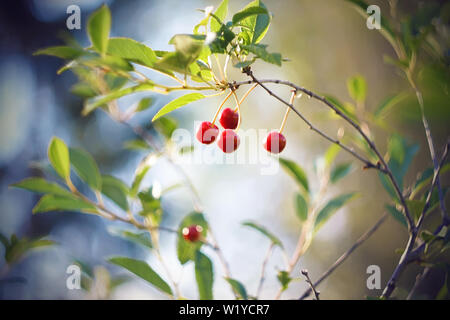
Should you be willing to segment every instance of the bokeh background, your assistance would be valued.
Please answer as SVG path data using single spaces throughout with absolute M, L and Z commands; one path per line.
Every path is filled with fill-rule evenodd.
M 31 164 L 45 160 L 48 142 L 54 134 L 64 139 L 68 145 L 83 147 L 94 155 L 103 173 L 112 173 L 130 184 L 135 167 L 145 154 L 122 149 L 123 142 L 135 137 L 129 128 L 115 123 L 102 113 L 96 112 L 86 118 L 81 117 L 82 100 L 71 94 L 69 88 L 77 81 L 69 71 L 57 77 L 56 71 L 61 65 L 60 59 L 31 55 L 36 49 L 61 43 L 59 36 L 66 27 L 66 7 L 71 4 L 80 5 L 82 14 L 82 29 L 69 32 L 84 45 L 88 45 L 85 26 L 87 16 L 103 2 L 94 0 L 18 0 L 0 2 L 0 232 L 8 236 L 14 233 L 20 236 L 35 237 L 46 235 L 60 245 L 31 253 L 8 273 L 25 281 L 0 284 L 0 299 L 70 299 L 87 297 L 83 291 L 66 289 L 66 269 L 76 258 L 94 267 L 104 265 L 113 275 L 122 271 L 104 262 L 111 255 L 125 255 L 145 259 L 158 270 L 157 263 L 146 251 L 108 234 L 107 229 L 111 223 L 94 216 L 57 212 L 32 216 L 31 209 L 38 199 L 37 195 L 7 187 L 12 183 L 38 173 Z M 376 30 L 369 30 L 364 19 L 346 2 L 334 0 L 265 0 L 274 17 L 265 41 L 272 51 L 280 52 L 291 60 L 281 68 L 257 62 L 253 69 L 258 76 L 285 79 L 322 93 L 332 94 L 344 101 L 350 101 L 346 87 L 346 79 L 358 73 L 365 77 L 369 86 L 366 107 L 372 110 L 387 96 L 408 88 L 406 81 L 394 68 L 383 62 L 383 55 L 394 55 L 390 46 Z M 251 294 L 256 290 L 261 264 L 269 244 L 261 235 L 239 225 L 244 220 L 257 220 L 282 239 L 289 254 L 294 250 L 300 227 L 294 212 L 295 183 L 281 170 L 273 175 L 261 175 L 261 165 L 192 164 L 184 166 L 200 193 L 206 214 L 230 265 L 233 277 L 244 283 Z M 307 254 L 302 258 L 297 269 L 306 268 L 314 280 L 370 226 L 379 218 L 388 199 L 374 171 L 360 171 L 360 163 L 354 163 L 355 171 L 327 193 L 327 197 L 356 190 L 362 195 L 336 214 L 320 231 Z M 218 4 L 219 0 L 203 1 L 184 1 L 107 0 L 113 16 L 112 36 L 127 36 L 143 42 L 154 49 L 169 50 L 168 40 L 174 33 L 189 33 L 203 15 L 194 9 Z M 383 287 L 400 257 L 393 251 L 404 246 L 407 236 L 405 229 L 391 218 L 319 287 L 323 299 L 359 299 L 380 294 L 379 290 L 368 290 L 366 268 L 373 264 L 381 266 Z M 291 116 L 285 131 L 288 141 L 284 156 L 301 164 L 307 171 L 313 188 L 317 188 L 313 167 L 314 160 L 325 152 L 329 144 L 310 131 L 299 119 Z M 418 171 L 431 165 L 414 98 L 408 99 L 388 119 L 390 128 L 420 145 L 419 155 L 414 160 L 407 180 L 412 181 Z M 278 128 L 285 108 L 258 88 L 248 99 L 243 109 L 243 128 Z M 427 113 L 437 146 L 441 146 L 449 133 L 450 106 L 447 92 L 424 79 L 423 84 Z M 162 251 L 173 273 L 182 279 L 182 289 L 186 297 L 197 298 L 192 264 L 182 268 L 176 261 L 174 235 L 163 234 Z M 186 189 L 178 189 L 164 198 L 165 225 L 176 226 L 182 217 L 193 210 Z M 193 122 L 210 119 L 219 101 L 209 100 L 175 112 L 181 127 L 193 131 Z M 165 297 L 142 281 L 133 278 L 113 291 L 112 298 L 129 299 L 161 299 Z M 327 117 L 323 106 L 304 97 L 297 102 L 304 113 L 328 133 L 335 134 L 342 124 Z M 275 274 L 284 267 L 281 253 L 276 250 L 267 267 L 267 275 L 262 298 L 273 298 L 279 287 Z M 152 169 L 144 183 L 150 185 L 156 181 L 167 187 L 180 179 L 167 164 L 162 162 Z M 211 253 L 216 269 L 215 298 L 232 299 L 231 291 L 221 276 L 223 269 Z M 420 291 L 421 295 L 435 295 L 443 279 L 443 274 L 434 271 Z M 308 287 L 304 280 L 293 282 L 282 298 L 296 298 Z M 140 115 L 136 122 L 148 123 L 157 108 L 165 104 L 171 96 L 158 97 L 156 107 Z M 401 279 L 401 288 L 411 288 L 418 269 L 412 266 Z M 376 138 L 381 150 L 386 150 L 388 132 L 376 131 Z M 418 1 L 400 1 L 401 12 L 407 12 L 417 5 Z M 246 1 L 230 0 L 230 10 L 235 11 L 246 5 Z M 381 6 L 382 15 L 390 15 L 385 1 L 370 1 Z M 236 70 L 230 74 L 236 80 L 245 78 Z M 339 154 L 338 161 L 351 160 L 344 154 Z M 4 265 L 2 248 L 0 248 L 0 266 Z M 124 99 L 125 103 L 133 102 L 136 97 Z M 287 97 L 289 91 L 276 90 Z

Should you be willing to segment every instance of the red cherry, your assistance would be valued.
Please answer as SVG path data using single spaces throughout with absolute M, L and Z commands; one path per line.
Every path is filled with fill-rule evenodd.
M 239 121 L 239 114 L 230 108 L 225 108 L 222 113 L 220 119 L 220 123 L 224 129 L 236 129 Z
M 192 225 L 182 229 L 182 233 L 185 240 L 191 242 L 195 242 L 199 240 L 201 236 L 203 229 L 200 225 Z
M 203 122 L 202 122 L 198 129 L 196 136 L 198 140 L 199 141 L 204 144 L 210 144 L 215 141 L 219 133 L 219 131 L 218 127 L 210 122 L 205 121 Z
M 270 132 L 264 144 L 264 148 L 268 151 L 272 153 L 277 154 L 283 151 L 286 145 L 286 139 L 283 134 L 280 133 L 276 131 L 272 131 L 274 132 Z
M 221 150 L 226 153 L 231 153 L 233 152 L 239 147 L 240 143 L 240 139 L 238 135 L 232 130 L 230 129 L 225 129 L 221 134 L 218 141 L 218 145 Z

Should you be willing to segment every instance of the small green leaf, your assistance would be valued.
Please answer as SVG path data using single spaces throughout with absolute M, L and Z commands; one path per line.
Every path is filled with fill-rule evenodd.
M 244 19 L 240 21 L 240 25 L 245 27 L 244 32 L 249 34 L 248 35 L 249 40 L 247 44 L 255 44 L 261 41 L 264 37 L 269 27 L 271 19 L 270 15 L 268 13 L 264 14 L 259 14 L 255 15 L 255 14 L 251 15 Z M 246 6 L 243 10 L 253 7 L 262 8 L 267 10 L 266 6 L 259 0 L 255 0 Z
M 153 50 L 149 47 L 132 39 L 126 38 L 111 38 L 109 40 L 107 52 L 108 55 L 119 57 L 128 61 L 152 68 L 157 60 L 157 57 Z
M 131 150 L 143 150 L 147 151 L 151 148 L 150 147 L 147 143 L 147 142 L 141 139 L 132 139 L 134 140 L 129 140 L 124 143 L 124 148 Z
M 147 110 L 151 105 L 152 107 L 153 102 L 154 102 L 152 97 L 145 97 L 140 100 L 135 111 L 137 112 L 141 112 Z
M 270 232 L 264 227 L 254 222 L 248 221 L 244 222 L 243 221 L 242 225 L 245 226 L 252 228 L 255 230 L 256 230 L 265 236 L 270 239 L 273 244 L 278 246 L 282 248 L 283 246 L 281 241 L 274 235 Z
M 339 153 L 341 149 L 341 147 L 340 146 L 336 144 L 332 144 L 327 150 L 324 156 L 326 167 L 330 167 L 336 157 Z
M 363 76 L 358 75 L 348 79 L 347 84 L 348 91 L 351 98 L 357 102 L 361 103 L 365 101 L 367 92 L 367 84 Z
M 211 260 L 204 254 L 199 251 L 197 251 L 195 255 L 195 276 L 197 283 L 199 294 L 199 300 L 213 300 L 213 283 L 214 279 L 213 266 Z
M 109 9 L 106 5 L 102 5 L 99 9 L 94 12 L 88 19 L 87 30 L 89 37 L 93 46 L 98 52 L 102 54 L 106 53 L 108 45 L 108 41 L 111 25 L 111 14 Z
M 53 167 L 60 177 L 66 180 L 70 178 L 70 163 L 69 152 L 67 147 L 63 140 L 56 137 L 53 137 L 49 145 L 48 152 L 48 156 L 49 160 Z
M 422 213 L 423 210 L 425 205 L 425 200 L 408 200 L 407 198 L 406 203 L 410 212 L 414 218 L 418 219 Z
M 132 185 L 130 191 L 130 195 L 131 197 L 135 197 L 137 194 L 142 181 L 149 170 L 150 168 L 150 166 L 145 166 L 138 168 L 137 173 L 136 171 L 135 177 L 132 183 Z
M 303 196 L 299 193 L 297 193 L 295 197 L 295 203 L 296 211 L 297 215 L 302 222 L 306 220 L 308 215 L 308 206 L 307 202 Z
M 138 233 L 127 230 L 120 229 L 118 228 L 110 227 L 109 226 L 108 231 L 110 234 L 141 245 L 146 247 L 149 248 L 153 248 L 152 242 L 148 232 L 142 232 Z
M 233 25 L 239 25 L 237 24 L 246 18 L 255 15 L 263 14 L 268 15 L 268 12 L 266 8 L 257 6 L 249 6 L 251 7 L 247 7 L 233 15 L 232 20 Z
M 41 49 L 32 54 L 35 55 L 45 55 L 54 56 L 63 59 L 68 60 L 72 60 L 77 58 L 83 54 L 84 53 L 82 49 L 66 46 L 55 46 L 53 47 L 52 47 Z
M 386 205 L 385 207 L 395 220 L 402 224 L 406 229 L 407 227 L 407 222 L 403 214 L 399 211 L 393 206 L 389 205 Z
M 32 211 L 34 213 L 38 213 L 52 211 L 77 211 L 89 213 L 93 213 L 97 212 L 96 208 L 94 205 L 87 202 L 73 195 L 69 196 L 63 196 L 51 194 L 43 195 Z
M 352 167 L 351 163 L 344 163 L 335 167 L 332 171 L 330 175 L 330 179 L 331 183 L 335 183 L 339 180 L 345 177 L 345 176 L 351 172 L 352 168 Z
M 225 21 L 228 11 L 228 0 L 223 0 L 214 13 L 214 14 L 217 18 L 223 22 Z M 221 24 L 215 19 L 211 19 L 211 21 L 210 28 L 211 32 L 217 32 L 221 29 Z
M 390 159 L 388 165 L 391 170 L 401 189 L 403 188 L 403 180 L 413 159 L 419 148 L 419 146 L 415 144 L 408 144 L 406 140 L 398 134 L 393 134 L 390 139 L 388 146 L 388 154 L 390 155 Z
M 265 45 L 257 44 L 252 44 L 248 45 L 242 45 L 241 47 L 246 50 L 254 54 L 258 57 L 264 61 L 280 66 L 281 66 L 282 62 L 282 58 L 281 54 L 277 53 L 270 53 L 266 50 L 266 46 Z
M 345 194 L 332 199 L 321 209 L 316 218 L 315 223 L 315 232 L 317 232 L 320 228 L 333 214 L 349 201 L 353 199 L 354 199 L 357 194 L 358 193 L 348 193 L 350 194 Z
M 126 269 L 134 274 L 139 277 L 145 280 L 163 292 L 172 295 L 172 291 L 169 285 L 144 261 L 134 259 L 125 257 L 114 257 L 109 259 L 109 262 L 122 267 Z
M 408 97 L 409 97 L 409 94 L 405 92 L 401 92 L 401 93 L 390 96 L 381 102 L 381 103 L 377 108 L 374 113 L 375 118 L 380 119 L 386 118 L 393 108 L 403 101 Z
M 308 180 L 306 174 L 302 168 L 294 162 L 290 160 L 282 158 L 280 158 L 279 161 L 282 166 L 296 181 L 300 187 L 304 189 L 308 194 L 309 192 L 309 185 Z
M 97 108 L 111 101 L 133 93 L 145 91 L 149 91 L 154 89 L 154 85 L 148 82 L 113 91 L 107 94 L 103 95 L 87 100 L 84 106 L 82 113 L 85 116 Z
M 89 185 L 92 189 L 97 190 L 101 190 L 102 181 L 99 169 L 94 159 L 90 154 L 85 151 L 81 149 L 75 148 L 69 148 L 70 162 L 74 166 L 75 170 L 81 179 Z
M 359 122 L 357 117 L 353 106 L 349 104 L 345 104 L 340 101 L 340 100 L 333 96 L 332 95 L 324 94 L 324 97 L 340 111 L 345 115 L 352 120 L 357 123 Z M 334 111 L 331 111 L 330 112 L 334 115 Z
M 230 278 L 225 278 L 225 279 L 230 285 L 233 291 L 238 294 L 239 297 L 244 300 L 248 300 L 248 297 L 247 292 L 243 284 L 240 282 L 234 279 Z
M 172 137 L 173 132 L 177 129 L 178 125 L 177 121 L 174 119 L 170 117 L 166 116 L 166 117 L 159 118 L 158 120 L 153 123 L 158 132 L 162 133 L 168 140 Z
M 284 291 L 288 288 L 289 284 L 292 280 L 292 279 L 287 271 L 282 271 L 284 270 L 280 271 L 279 271 L 277 275 L 277 278 L 280 283 L 282 287 L 283 292 Z
M 203 244 L 201 241 L 193 242 L 189 242 L 184 239 L 182 233 L 183 228 L 187 227 L 191 225 L 198 225 L 203 228 L 202 235 L 204 237 L 206 237 L 208 226 L 203 214 L 195 212 L 188 215 L 182 220 L 178 229 L 177 252 L 177 256 L 181 264 L 185 265 L 184 264 L 191 260 L 194 260 L 195 256 L 195 252 L 199 250 Z
M 38 193 L 46 193 L 63 196 L 69 196 L 71 195 L 70 191 L 57 184 L 38 177 L 31 177 L 33 178 L 28 178 L 21 181 L 17 183 L 11 185 L 11 187 L 19 188 L 27 190 Z
M 129 210 L 128 209 L 128 205 L 127 196 L 129 194 L 129 190 L 125 183 L 118 179 L 112 176 L 108 175 L 102 175 L 102 188 L 101 192 L 125 211 Z
M 389 140 L 388 145 L 389 154 L 391 158 L 399 163 L 401 163 L 404 161 L 405 153 L 406 152 L 403 138 L 399 135 L 395 134 L 394 133 Z
M 154 121 L 166 114 L 167 114 L 183 106 L 193 102 L 201 99 L 206 98 L 206 96 L 200 93 L 189 93 L 173 100 L 161 108 L 153 118 L 152 121 Z

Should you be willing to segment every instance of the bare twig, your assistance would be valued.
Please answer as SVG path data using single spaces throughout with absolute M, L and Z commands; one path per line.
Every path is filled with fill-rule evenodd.
M 306 282 L 309 284 L 310 288 L 311 291 L 313 292 L 316 299 L 316 300 L 320 300 L 319 296 L 320 292 L 316 290 L 315 286 L 311 280 L 308 273 L 308 270 L 304 269 L 300 272 L 306 277 Z
M 430 206 L 431 201 L 431 197 L 433 190 L 437 184 L 439 173 L 446 160 L 449 150 L 449 146 L 450 142 L 447 142 L 445 149 L 442 156 L 438 167 L 435 171 L 430 189 L 423 209 L 416 226 L 415 227 L 410 234 L 405 250 L 402 255 L 387 284 L 382 293 L 382 297 L 386 299 L 390 297 L 396 286 L 398 279 L 403 272 L 406 266 L 411 260 L 411 256 L 410 256 L 413 252 L 414 246 L 421 226 L 424 220 L 425 214 L 428 210 Z M 445 227 L 445 223 L 443 220 L 443 224 Z
M 314 284 L 314 287 L 318 287 L 323 280 L 324 280 L 350 256 L 353 252 L 355 250 L 371 236 L 381 225 L 388 217 L 388 213 L 384 213 L 382 217 L 370 228 L 362 235 L 357 240 L 353 245 L 334 262 L 321 276 Z M 302 300 L 308 297 L 312 291 L 309 287 L 302 295 L 298 300 Z
M 267 251 L 266 255 L 263 261 L 261 269 L 260 278 L 258 286 L 255 297 L 257 298 L 260 296 L 265 278 L 265 271 L 266 267 L 274 248 L 274 243 L 272 242 L 269 247 Z

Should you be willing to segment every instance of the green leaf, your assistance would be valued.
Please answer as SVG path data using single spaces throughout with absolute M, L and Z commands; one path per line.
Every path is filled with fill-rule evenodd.
M 240 21 L 240 25 L 246 28 L 244 32 L 248 33 L 249 37 L 249 44 L 255 44 L 261 41 L 264 37 L 269 27 L 271 19 L 270 15 L 268 13 L 264 14 L 252 15 Z M 259 0 L 255 0 L 246 6 L 244 10 L 249 8 L 254 7 L 262 8 L 267 10 L 266 6 Z
M 53 167 L 60 177 L 66 180 L 70 179 L 70 163 L 69 152 L 67 147 L 63 140 L 56 137 L 53 137 L 49 145 L 48 152 L 48 156 L 49 160 Z
M 106 5 L 102 5 L 99 9 L 94 12 L 88 19 L 87 30 L 89 37 L 93 46 L 98 52 L 102 54 L 106 53 L 108 45 L 108 41 L 111 25 L 111 14 L 109 9 Z
M 246 226 L 258 231 L 259 232 L 265 236 L 270 239 L 273 244 L 278 246 L 282 248 L 283 246 L 281 241 L 274 235 L 270 232 L 264 227 L 254 222 L 248 221 L 242 223 L 243 226 Z
M 172 291 L 169 285 L 144 261 L 134 259 L 125 257 L 114 257 L 109 259 L 109 262 L 122 267 L 126 269 L 134 274 L 139 277 L 145 280 L 163 292 L 173 296 Z
M 295 197 L 295 201 L 296 213 L 299 218 L 302 222 L 306 220 L 308 215 L 308 206 L 307 202 L 303 196 L 299 193 L 297 193 Z
M 152 107 L 153 102 L 154 102 L 152 97 L 145 97 L 140 100 L 135 111 L 137 112 L 141 112 L 147 110 L 151 105 Z
M 213 283 L 214 279 L 213 266 L 211 260 L 204 254 L 199 251 L 197 251 L 195 255 L 195 276 L 197 283 L 199 294 L 200 300 L 213 300 Z
M 24 238 L 18 239 L 14 233 L 11 237 L 10 245 L 5 248 L 5 259 L 8 264 L 11 265 L 17 262 L 33 249 L 50 246 L 55 244 L 55 242 L 50 240 L 40 238 L 36 239 L 31 239 Z
M 332 171 L 330 175 L 330 179 L 331 183 L 335 183 L 339 180 L 345 177 L 345 176 L 351 172 L 352 168 L 352 167 L 351 163 L 344 163 L 335 167 Z
M 347 84 L 348 91 L 351 98 L 357 102 L 361 103 L 365 101 L 367 92 L 367 84 L 365 78 L 359 75 L 358 75 L 348 79 Z
M 208 226 L 203 214 L 195 212 L 188 215 L 182 220 L 178 229 L 177 254 L 177 256 L 181 264 L 185 265 L 184 264 L 191 260 L 194 260 L 195 256 L 195 252 L 199 250 L 203 244 L 201 241 L 193 242 L 189 242 L 184 239 L 182 232 L 183 228 L 187 227 L 191 225 L 198 225 L 203 228 L 202 235 L 204 237 L 206 237 Z
M 153 123 L 158 132 L 162 133 L 168 140 L 172 137 L 173 132 L 177 129 L 178 125 L 177 121 L 174 119 L 170 117 L 166 116 L 166 117 L 159 118 L 158 120 Z
M 252 44 L 248 45 L 242 45 L 241 47 L 246 50 L 254 54 L 258 57 L 264 61 L 280 66 L 281 66 L 282 62 L 282 58 L 281 54 L 277 53 L 270 53 L 266 50 L 266 46 L 265 45 L 255 44 Z
M 243 284 L 240 282 L 234 279 L 230 278 L 225 278 L 225 279 L 230 285 L 233 291 L 238 294 L 239 297 L 244 300 L 248 300 L 248 297 L 247 292 Z
M 35 55 L 45 55 L 54 56 L 62 59 L 69 60 L 73 60 L 77 58 L 82 55 L 84 51 L 78 48 L 71 47 L 67 46 L 56 46 L 52 47 L 41 49 L 32 54 Z
M 85 116 L 97 108 L 111 101 L 133 93 L 145 91 L 153 90 L 154 85 L 148 82 L 144 83 L 113 91 L 104 95 L 99 96 L 92 99 L 87 100 L 84 106 L 82 113 Z
M 223 0 L 214 13 L 214 14 L 217 18 L 223 22 L 226 18 L 228 11 L 228 0 Z M 211 21 L 210 28 L 211 32 L 217 32 L 221 29 L 221 24 L 215 19 L 211 19 Z
M 143 44 L 132 39 L 126 38 L 111 38 L 109 40 L 107 52 L 108 55 L 119 57 L 128 61 L 152 68 L 157 60 L 157 56 L 151 48 Z
M 166 114 L 167 114 L 183 106 L 198 100 L 205 98 L 206 96 L 200 93 L 189 93 L 173 100 L 161 108 L 153 118 L 152 121 L 154 121 Z
M 300 187 L 304 189 L 308 194 L 309 192 L 309 185 L 308 180 L 306 174 L 302 168 L 294 162 L 290 160 L 282 158 L 279 159 L 281 165 L 286 171 L 289 174 L 294 178 Z
M 150 147 L 147 143 L 147 142 L 141 139 L 132 139 L 134 140 L 129 140 L 124 143 L 124 148 L 131 150 L 143 150 L 147 151 L 151 148 Z
M 195 61 L 200 55 L 204 46 L 205 35 L 178 34 L 173 36 L 169 42 L 169 44 L 174 44 L 175 48 L 178 55 L 178 59 L 184 64 L 188 65 Z
M 137 173 L 136 171 L 135 177 L 132 183 L 132 185 L 130 191 L 130 195 L 131 197 L 135 197 L 137 194 L 142 181 L 149 170 L 150 168 L 150 166 L 145 166 L 138 168 Z
M 425 205 L 425 200 L 406 200 L 406 203 L 410 212 L 414 218 L 418 219 L 422 213 L 423 210 Z
M 288 288 L 289 284 L 292 280 L 292 279 L 287 271 L 282 271 L 284 270 L 280 271 L 279 271 L 277 275 L 277 278 L 280 283 L 282 287 L 283 292 L 284 291 Z
M 419 146 L 415 144 L 408 144 L 404 138 L 399 135 L 395 134 L 391 136 L 388 146 L 388 151 L 390 158 L 388 165 L 392 172 L 399 185 L 400 189 L 404 188 L 403 187 L 403 180 L 413 159 L 419 148 Z
M 359 122 L 355 113 L 354 107 L 350 106 L 352 105 L 342 103 L 340 100 L 335 97 L 331 95 L 324 94 L 324 97 L 331 103 L 340 111 L 349 118 L 353 121 L 357 123 Z M 334 115 L 334 110 L 333 113 Z
M 405 149 L 404 141 L 402 137 L 396 134 L 395 134 L 393 135 L 392 135 L 388 142 L 388 151 L 391 158 L 401 164 L 404 160 L 406 150 Z
M 395 220 L 402 224 L 406 229 L 407 227 L 407 222 L 403 214 L 399 211 L 393 206 L 389 205 L 384 206 L 387 210 Z
M 327 150 L 324 156 L 326 167 L 330 167 L 336 157 L 339 153 L 341 149 L 341 147 L 340 146 L 336 144 L 332 144 Z
M 94 159 L 90 154 L 85 151 L 81 149 L 75 148 L 69 148 L 70 162 L 74 166 L 75 170 L 81 179 L 89 185 L 92 189 L 97 190 L 101 190 L 102 181 L 99 169 Z
M 42 178 L 36 177 L 31 177 L 33 178 L 28 178 L 21 181 L 17 183 L 11 185 L 11 187 L 19 188 L 38 193 L 46 193 L 63 196 L 69 196 L 71 195 L 70 191 L 64 188 L 56 183 L 50 182 Z
M 246 18 L 255 15 L 264 14 L 268 15 L 268 12 L 266 8 L 257 6 L 249 6 L 251 7 L 247 7 L 233 15 L 232 20 L 233 25 L 239 25 L 237 24 Z
M 355 197 L 357 193 L 353 192 L 354 193 L 345 194 L 332 199 L 321 209 L 316 218 L 315 223 L 315 232 L 317 232 L 323 225 L 333 214 L 349 201 L 355 198 Z
M 129 210 L 128 209 L 128 205 L 127 196 L 129 194 L 129 190 L 125 183 L 118 179 L 112 176 L 108 175 L 102 175 L 102 188 L 101 192 L 125 211 Z
M 135 243 L 144 246 L 148 248 L 153 248 L 152 242 L 148 232 L 140 232 L 138 233 L 113 227 L 108 227 L 108 231 L 111 235 L 116 236 Z
M 388 114 L 392 111 L 393 108 L 406 99 L 410 95 L 406 92 L 401 92 L 401 93 L 390 96 L 383 100 L 377 108 L 374 113 L 375 118 L 380 119 L 386 118 Z
M 97 211 L 95 206 L 73 195 L 69 196 L 64 196 L 51 194 L 43 195 L 32 211 L 33 213 L 37 213 L 53 211 L 77 211 L 89 213 L 96 213 Z

